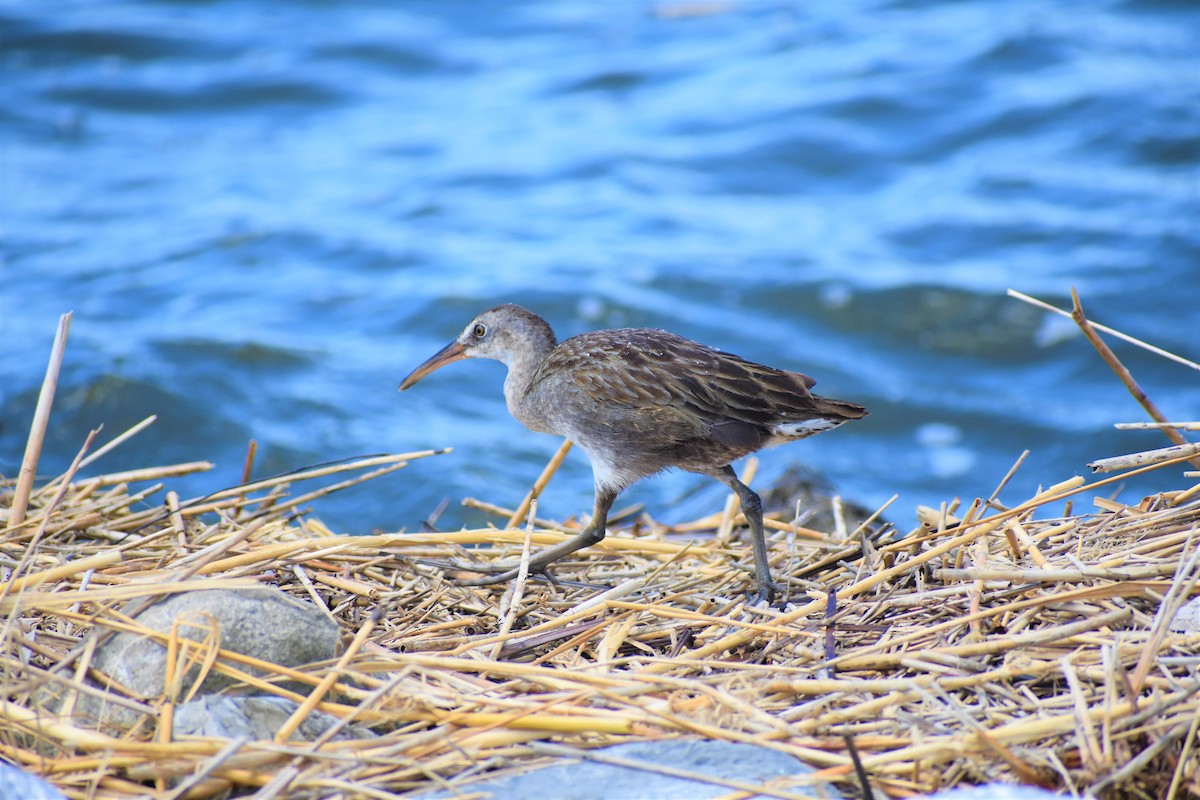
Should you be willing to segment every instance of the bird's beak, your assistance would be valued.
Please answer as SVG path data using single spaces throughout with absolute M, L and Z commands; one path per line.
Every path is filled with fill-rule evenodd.
M 444 366 L 467 357 L 464 346 L 455 340 L 419 366 L 400 383 L 399 390 L 403 391 L 414 385 L 427 375 Z

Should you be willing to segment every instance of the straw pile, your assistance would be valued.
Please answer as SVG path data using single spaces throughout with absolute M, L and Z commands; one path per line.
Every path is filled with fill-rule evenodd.
M 1072 513 L 1071 498 L 1151 470 L 1177 471 L 1197 450 L 1184 448 L 1090 483 L 1073 477 L 1019 504 L 1006 505 L 996 493 L 965 508 L 921 509 L 918 529 L 899 532 L 874 520 L 840 521 L 831 532 L 806 529 L 795 518 L 770 521 L 773 568 L 792 600 L 785 610 L 745 607 L 750 547 L 735 535 L 740 518 L 735 504 L 694 524 L 669 528 L 641 515 L 555 569 L 561 586 L 520 579 L 512 585 L 478 588 L 457 585 L 463 562 L 506 560 L 562 540 L 580 526 L 536 519 L 536 508 L 496 511 L 529 523 L 474 530 L 347 537 L 295 513 L 307 496 L 289 497 L 288 484 L 333 471 L 365 471 L 360 480 L 400 468 L 434 451 L 367 460 L 243 487 L 183 503 L 160 482 L 206 465 L 192 464 L 77 480 L 76 468 L 21 497 L 20 487 L 0 495 L 0 683 L 0 756 L 46 777 L 71 798 L 214 798 L 385 798 L 424 788 L 469 790 L 468 781 L 635 739 L 699 737 L 758 744 L 794 755 L 817 771 L 780 785 L 725 784 L 730 796 L 813 797 L 831 785 L 848 796 L 861 796 L 857 765 L 877 795 L 898 796 L 997 779 L 1107 796 L 1161 797 L 1197 786 L 1197 728 L 1200 724 L 1200 633 L 1174 633 L 1169 624 L 1200 580 L 1200 485 L 1127 503 L 1101 499 L 1085 513 Z M 93 730 L 38 704 L 40 685 L 87 691 L 88 634 L 101 629 L 140 630 L 125 604 L 198 588 L 272 584 L 329 612 L 345 632 L 346 648 L 339 660 L 298 670 L 253 664 L 311 689 L 299 694 L 245 675 L 246 659 L 221 651 L 195 655 L 210 667 L 302 704 L 274 740 L 172 739 L 169 728 L 124 738 Z M 376 739 L 292 741 L 294 726 L 315 709 L 383 734 Z M 178 697 L 144 698 L 168 719 Z

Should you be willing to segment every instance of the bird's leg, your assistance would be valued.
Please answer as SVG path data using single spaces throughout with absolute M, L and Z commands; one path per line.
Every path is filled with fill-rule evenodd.
M 717 477 L 725 483 L 738 495 L 742 509 L 750 528 L 757 586 L 751 598 L 753 603 L 765 599 L 769 604 L 779 591 L 779 586 L 772 581 L 762 520 L 761 497 L 738 479 L 735 470 L 729 465 L 720 470 Z
M 544 573 L 550 564 L 570 554 L 598 543 L 605 538 L 607 515 L 619 492 L 597 486 L 596 490 L 593 514 L 588 526 L 581 532 L 572 538 L 534 554 L 529 560 L 528 569 L 530 574 Z M 512 566 L 506 565 L 494 567 L 503 571 L 478 578 L 458 581 L 459 585 L 472 586 L 479 586 L 508 581 L 516 577 L 519 571 L 519 565 Z

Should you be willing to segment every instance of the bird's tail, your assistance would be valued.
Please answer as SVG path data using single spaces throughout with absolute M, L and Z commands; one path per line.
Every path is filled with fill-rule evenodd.
M 813 399 L 816 403 L 816 409 L 819 414 L 832 420 L 849 420 L 858 419 L 868 416 L 869 412 L 865 407 L 851 402 L 813 395 Z
M 773 443 L 778 443 L 806 437 L 836 428 L 848 421 L 861 418 L 869 414 L 865 407 L 850 402 L 811 395 L 812 404 L 799 419 L 776 422 L 773 428 L 774 435 L 781 438 Z

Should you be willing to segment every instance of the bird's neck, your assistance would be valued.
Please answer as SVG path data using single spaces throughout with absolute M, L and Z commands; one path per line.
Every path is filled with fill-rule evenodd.
M 535 406 L 537 400 L 533 385 L 540 369 L 555 346 L 556 342 L 552 333 L 547 332 L 546 336 L 539 336 L 527 342 L 513 352 L 507 361 L 508 373 L 503 387 L 508 408 L 513 416 L 532 430 L 542 430 L 538 422 L 543 416 Z

